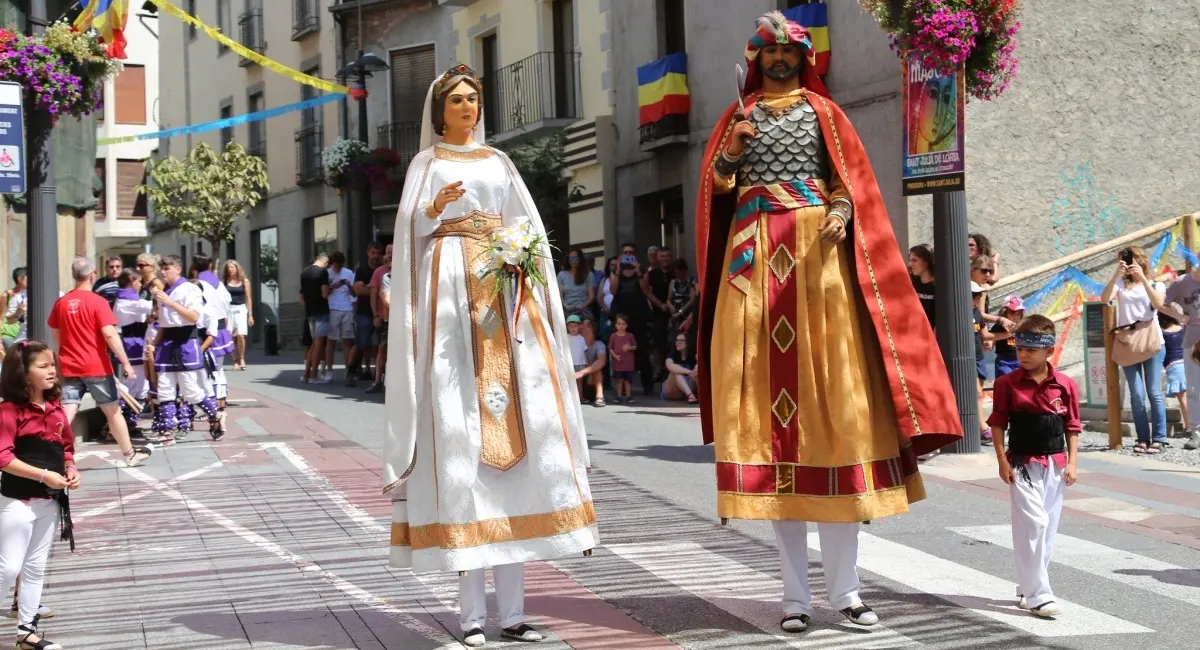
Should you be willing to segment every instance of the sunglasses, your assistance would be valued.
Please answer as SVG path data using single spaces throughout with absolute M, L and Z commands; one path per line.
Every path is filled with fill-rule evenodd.
M 994 269 L 990 268 L 982 268 L 977 270 L 986 275 L 991 275 L 994 273 Z

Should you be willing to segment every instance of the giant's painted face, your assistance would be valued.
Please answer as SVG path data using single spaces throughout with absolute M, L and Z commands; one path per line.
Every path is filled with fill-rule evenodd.
M 764 75 L 777 81 L 787 80 L 799 74 L 803 58 L 800 48 L 794 44 L 770 44 L 762 48 L 759 53 L 759 63 Z
M 444 104 L 443 120 L 446 129 L 453 129 L 457 131 L 473 129 L 478 122 L 480 110 L 480 101 L 479 92 L 464 80 L 450 91 Z

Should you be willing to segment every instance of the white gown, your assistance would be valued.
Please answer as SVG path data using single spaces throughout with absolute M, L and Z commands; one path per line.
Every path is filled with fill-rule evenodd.
M 482 145 L 452 146 L 439 143 L 420 152 L 409 167 L 396 225 L 386 394 L 388 426 L 385 442 L 385 492 L 393 496 L 391 566 L 418 571 L 459 571 L 577 555 L 599 544 L 587 473 L 589 459 L 558 290 L 548 259 L 542 265 L 549 287 L 527 290 L 514 336 L 511 289 L 495 296 L 491 281 L 477 277 L 489 260 L 483 252 L 490 229 L 527 221 L 535 233 L 546 233 L 533 203 L 510 160 L 503 153 Z M 466 192 L 437 218 L 428 218 L 423 209 L 439 188 L 459 180 Z

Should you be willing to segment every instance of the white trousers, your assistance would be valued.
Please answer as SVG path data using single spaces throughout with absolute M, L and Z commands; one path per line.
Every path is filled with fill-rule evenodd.
M 166 371 L 158 373 L 157 392 L 161 399 L 171 399 L 176 393 L 177 387 L 183 399 L 188 403 L 193 405 L 200 404 L 208 396 L 208 389 L 207 370 L 200 369 L 189 371 Z
M 134 371 L 134 375 L 125 377 L 122 382 L 129 392 L 131 396 L 140 401 L 144 401 L 148 393 L 150 387 L 146 375 L 145 364 L 132 365 Z
M 1017 478 L 1010 486 L 1012 521 L 1012 533 L 1019 596 L 1024 596 L 1031 609 L 1055 599 L 1049 583 L 1048 572 L 1055 538 L 1062 510 L 1065 484 L 1063 480 L 1064 467 L 1058 467 L 1050 460 L 1051 469 L 1034 462 L 1026 465 L 1030 481 L 1026 481 L 1021 471 L 1015 472 Z
M 517 626 L 524 622 L 524 563 L 516 563 L 492 567 L 496 599 L 501 627 L 506 628 Z M 487 605 L 485 569 L 470 570 L 464 575 L 459 577 L 460 597 L 460 625 L 463 633 L 475 628 L 484 628 L 487 617 Z
M 227 398 L 227 380 L 223 365 L 218 365 L 216 370 L 209 379 L 208 394 L 218 400 L 222 400 Z M 223 356 L 216 360 L 221 364 L 225 361 Z
M 59 520 L 59 506 L 57 501 L 48 499 L 33 499 L 27 502 L 0 496 L 0 594 L 7 594 L 12 591 L 19 575 L 21 583 L 18 599 L 18 624 L 30 624 L 38 610 L 44 583 L 45 569 Z
M 860 584 L 857 568 L 859 523 L 818 523 L 817 528 L 827 588 L 827 600 L 835 610 L 841 610 L 860 602 L 859 592 Z M 814 616 L 808 579 L 808 535 L 807 522 L 797 521 L 774 521 L 773 526 L 781 559 L 784 588 L 783 606 L 785 616 L 798 615 Z

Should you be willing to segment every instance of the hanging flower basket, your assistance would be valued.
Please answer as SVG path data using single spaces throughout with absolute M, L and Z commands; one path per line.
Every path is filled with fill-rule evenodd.
M 325 175 L 326 184 L 336 189 L 343 189 L 350 185 L 352 180 L 350 170 L 351 165 L 371 152 L 369 147 L 361 141 L 352 139 L 339 138 L 335 143 L 323 151 L 321 157 Z
M 1015 76 L 1018 64 L 1015 54 L 1016 36 L 1021 26 L 1017 18 L 1019 7 L 1018 0 L 860 0 L 860 5 L 890 33 L 891 47 L 899 53 L 907 51 L 920 57 L 924 67 L 948 74 L 961 66 L 965 67 L 967 92 L 974 98 L 992 100 L 1007 89 Z
M 16 82 L 22 85 L 27 96 L 31 96 L 35 111 L 45 111 L 54 122 L 63 115 L 84 116 L 102 108 L 104 82 L 119 73 L 123 67 L 119 60 L 108 58 L 107 49 L 94 32 L 74 32 L 66 22 L 59 21 L 49 26 L 42 37 L 28 37 L 8 29 L 0 29 L 0 80 Z

